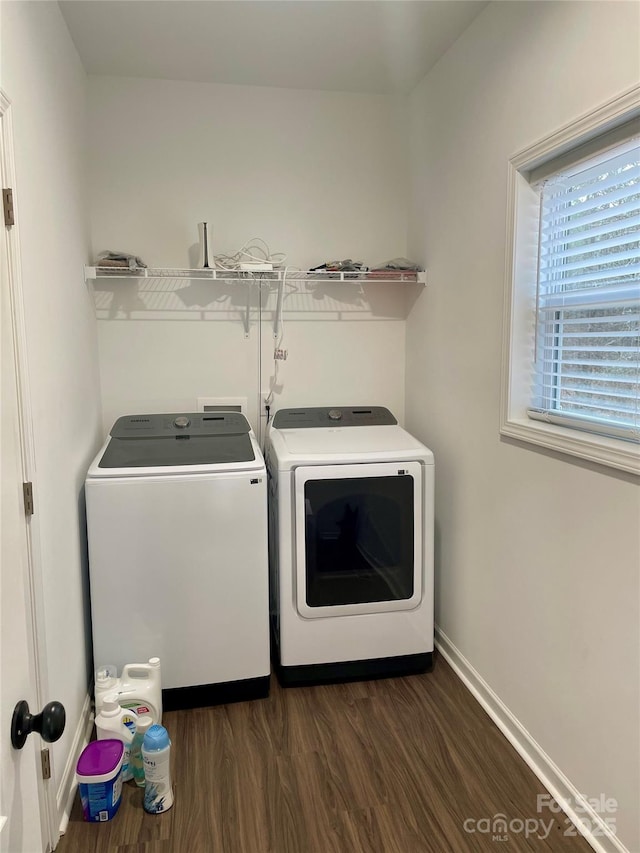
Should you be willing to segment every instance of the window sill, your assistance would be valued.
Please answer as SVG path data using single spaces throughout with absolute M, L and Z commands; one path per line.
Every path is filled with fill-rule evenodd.
M 561 426 L 534 421 L 527 418 L 510 418 L 501 423 L 500 434 L 521 441 L 533 444 L 616 469 L 640 476 L 640 447 L 630 442 L 566 428 Z

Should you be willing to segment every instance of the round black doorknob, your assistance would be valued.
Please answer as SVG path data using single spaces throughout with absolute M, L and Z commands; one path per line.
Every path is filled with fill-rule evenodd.
M 41 713 L 32 715 L 29 710 L 29 705 L 25 700 L 21 700 L 15 707 L 13 714 L 11 726 L 11 744 L 16 749 L 22 749 L 30 732 L 38 732 L 45 741 L 51 743 L 57 741 L 62 735 L 65 727 L 66 713 L 62 703 L 55 701 L 49 702 L 44 707 Z

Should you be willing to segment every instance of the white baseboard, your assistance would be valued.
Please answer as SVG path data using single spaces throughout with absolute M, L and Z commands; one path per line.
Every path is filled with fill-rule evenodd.
M 80 717 L 59 786 L 56 799 L 57 814 L 60 836 L 65 833 L 68 823 L 77 787 L 75 771 L 78 759 L 82 751 L 88 743 L 90 738 L 93 724 L 93 715 L 91 697 L 87 694 L 82 708 Z
M 495 693 L 446 635 L 436 625 L 436 647 L 458 676 L 502 732 L 543 785 L 562 807 L 565 813 L 590 845 L 598 853 L 630 853 L 598 814 Z

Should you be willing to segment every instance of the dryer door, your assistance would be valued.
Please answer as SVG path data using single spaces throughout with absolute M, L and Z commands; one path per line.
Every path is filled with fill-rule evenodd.
M 298 611 L 305 619 L 412 609 L 421 602 L 423 577 L 422 468 L 419 462 L 404 462 L 302 467 L 295 470 L 296 601 Z

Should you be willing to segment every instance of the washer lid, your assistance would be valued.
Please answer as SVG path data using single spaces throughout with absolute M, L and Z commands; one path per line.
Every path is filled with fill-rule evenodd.
M 98 464 L 100 469 L 150 468 L 230 464 L 251 462 L 256 459 L 250 435 L 250 425 L 243 415 L 234 412 L 201 413 L 142 415 L 125 416 L 117 420 L 110 433 L 111 437 Z

